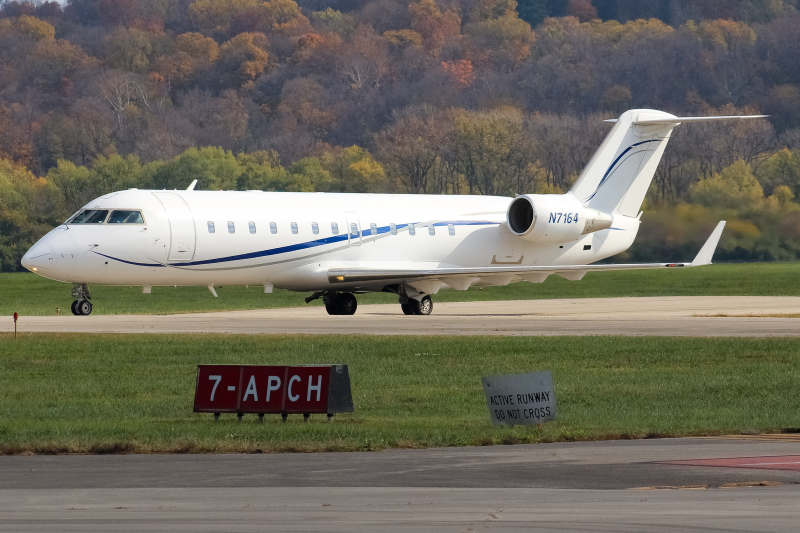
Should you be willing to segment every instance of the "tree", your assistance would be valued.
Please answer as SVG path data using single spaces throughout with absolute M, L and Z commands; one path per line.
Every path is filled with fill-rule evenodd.
M 476 192 L 487 195 L 503 195 L 527 192 L 531 179 L 525 173 L 530 155 L 523 129 L 523 117 L 521 112 L 514 108 L 500 108 L 489 111 L 477 112 L 454 110 L 454 128 L 453 132 L 459 170 L 465 177 L 469 185 L 471 193 Z
M 106 56 L 108 64 L 113 67 L 130 72 L 145 72 L 149 66 L 152 49 L 151 38 L 146 32 L 133 28 L 122 28 L 113 32 L 106 37 Z
M 38 179 L 25 168 L 5 159 L 0 159 L 0 271 L 14 271 L 21 270 L 20 257 L 43 235 L 66 216 L 57 189 L 45 179 Z
M 267 40 L 263 33 L 241 33 L 225 43 L 220 48 L 217 66 L 219 77 L 219 86 L 223 88 L 236 88 L 248 86 L 266 70 L 270 55 L 266 52 Z
M 445 141 L 446 131 L 446 120 L 433 107 L 425 105 L 418 107 L 411 107 L 395 114 L 393 123 L 379 133 L 376 143 L 378 153 L 385 166 L 387 173 L 408 193 L 425 193 L 430 174 Z
M 739 160 L 727 167 L 719 173 L 715 173 L 709 178 L 701 180 L 690 187 L 690 197 L 695 202 L 710 207 L 729 207 L 739 209 L 746 209 L 756 207 L 763 201 L 764 197 L 763 189 L 755 177 L 749 165 L 744 160 Z
M 156 169 L 153 175 L 153 186 L 157 189 L 185 189 L 193 180 L 198 179 L 197 189 L 218 190 L 236 190 L 242 171 L 242 167 L 232 153 L 217 147 L 204 147 L 199 149 L 191 148 Z
M 320 158 L 323 167 L 329 172 L 332 179 L 332 191 L 363 193 L 368 192 L 378 192 L 384 184 L 386 176 L 382 165 L 374 159 L 368 151 L 358 146 L 353 146 L 346 148 L 336 149 L 326 153 Z

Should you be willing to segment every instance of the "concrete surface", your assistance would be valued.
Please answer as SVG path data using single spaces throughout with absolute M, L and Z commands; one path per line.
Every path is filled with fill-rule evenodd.
M 667 531 L 695 529 L 710 531 L 795 531 L 800 512 L 800 472 L 674 465 L 666 461 L 748 456 L 787 455 L 800 449 L 799 436 L 780 435 L 772 437 L 701 438 L 549 444 L 331 454 L 148 456 L 41 456 L 0 458 L 0 531 L 378 531 Z
M 404 316 L 397 305 L 363 305 L 354 316 L 328 316 L 322 307 L 312 307 L 170 315 L 19 317 L 19 332 L 47 332 L 192 333 L 284 334 L 371 334 L 458 335 L 607 335 L 716 336 L 800 336 L 800 318 L 733 316 L 720 317 L 716 315 L 800 314 L 800 297 L 662 297 L 538 300 L 449 303 L 436 303 L 431 316 Z M 13 331 L 13 320 L 0 321 L 0 331 Z

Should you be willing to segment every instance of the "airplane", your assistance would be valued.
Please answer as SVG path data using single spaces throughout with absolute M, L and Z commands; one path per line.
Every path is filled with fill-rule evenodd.
M 89 284 L 141 286 L 146 294 L 155 286 L 207 286 L 216 298 L 215 285 L 256 285 L 269 294 L 276 288 L 312 293 L 305 301 L 322 298 L 329 315 L 353 315 L 357 307 L 356 294 L 377 291 L 397 294 L 404 315 L 430 315 L 434 296 L 442 288 L 465 290 L 472 286 L 503 285 L 522 280 L 541 284 L 550 274 L 580 281 L 588 271 L 690 267 L 709 265 L 725 224 L 722 220 L 690 263 L 592 264 L 629 249 L 639 229 L 643 200 L 674 127 L 681 123 L 766 117 L 755 116 L 678 117 L 658 110 L 636 109 L 623 113 L 613 126 L 570 190 L 563 194 L 527 194 L 514 197 L 437 195 L 306 193 L 251 191 L 197 191 L 193 182 L 187 190 L 128 190 L 110 193 L 93 200 L 33 245 L 21 260 L 24 267 L 44 277 L 73 284 L 73 314 L 88 315 L 92 312 Z

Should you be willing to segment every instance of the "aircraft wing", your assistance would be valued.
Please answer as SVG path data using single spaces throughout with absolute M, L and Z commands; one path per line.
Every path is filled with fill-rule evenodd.
M 336 268 L 328 270 L 328 278 L 331 283 L 362 283 L 366 284 L 408 282 L 413 286 L 415 282 L 438 281 L 457 289 L 463 290 L 483 279 L 490 284 L 504 285 L 516 278 L 541 283 L 549 274 L 556 274 L 571 280 L 579 280 L 588 272 L 619 270 L 650 269 L 703 266 L 710 264 L 726 222 L 721 220 L 716 227 L 691 263 L 659 263 L 576 265 L 473 267 L 412 269 Z

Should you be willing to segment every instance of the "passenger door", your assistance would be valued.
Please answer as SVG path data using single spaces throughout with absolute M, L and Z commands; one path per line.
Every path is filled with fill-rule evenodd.
M 196 245 L 196 228 L 194 218 L 188 205 L 178 194 L 170 192 L 153 192 L 155 196 L 163 206 L 168 216 L 170 228 L 170 241 L 168 261 L 191 261 L 194 257 Z

